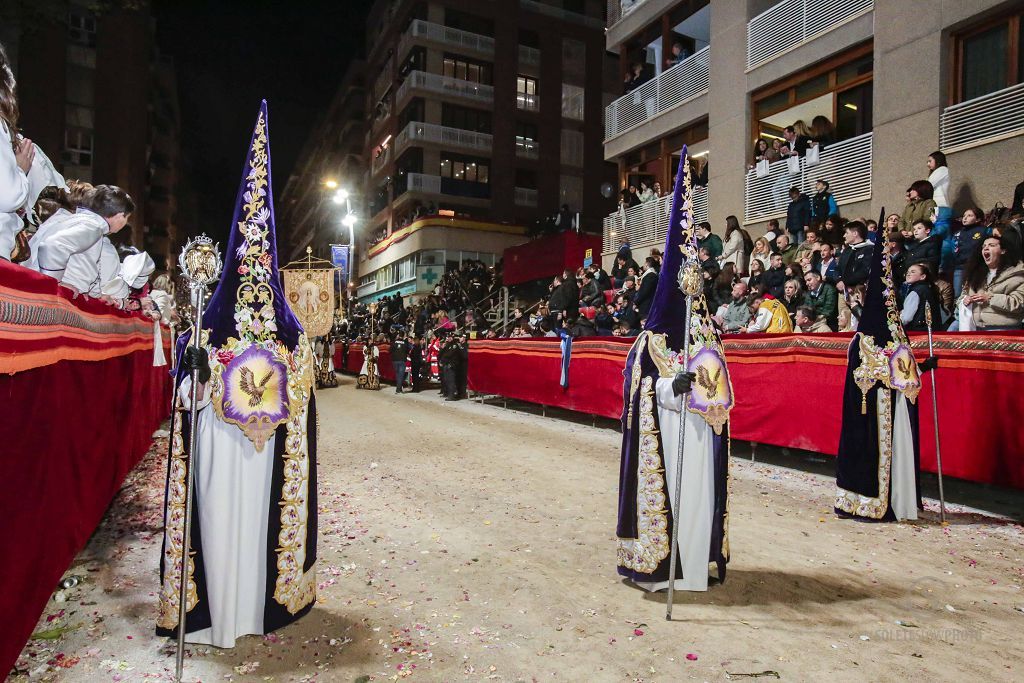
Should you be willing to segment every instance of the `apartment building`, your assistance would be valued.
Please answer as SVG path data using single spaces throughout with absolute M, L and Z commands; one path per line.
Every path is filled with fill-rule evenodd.
M 182 221 L 178 199 L 180 174 L 180 124 L 174 63 L 159 54 L 154 42 L 154 23 L 146 2 L 135 3 L 131 8 L 109 8 L 101 13 L 87 0 L 33 6 L 29 4 L 14 5 L 0 16 L 0 34 L 15 66 L 23 132 L 44 150 L 64 177 L 122 186 L 135 198 L 136 208 L 124 237 L 133 245 L 150 253 L 159 269 L 172 269 L 177 261 L 176 247 Z
M 905 190 L 913 181 L 928 178 L 927 156 L 936 149 L 946 153 L 952 178 L 950 197 L 956 212 L 974 204 L 988 209 L 998 201 L 1009 204 L 1015 185 L 1024 179 L 1024 6 L 1001 0 L 844 0 L 608 0 L 607 49 L 619 55 L 621 75 L 639 64 L 646 82 L 606 107 L 605 158 L 619 165 L 619 188 L 645 179 L 670 184 L 683 143 L 688 145 L 697 188 L 694 195 L 695 214 L 721 234 L 727 215 L 735 215 L 756 236 L 771 218 L 784 219 L 790 186 L 812 193 L 816 178 L 828 179 L 844 217 L 877 217 L 881 209 L 900 212 L 905 204 Z M 835 129 L 816 164 L 802 158 L 797 171 L 782 161 L 771 163 L 767 175 L 752 169 L 754 141 L 779 139 L 785 127 L 801 120 L 810 125 L 816 118 Z M 607 215 L 604 222 L 603 255 L 607 263 L 625 237 L 635 250 L 663 244 L 667 200 Z
M 526 226 L 567 204 L 585 228 L 600 229 L 602 218 L 615 204 L 601 193 L 602 185 L 615 180 L 614 166 L 604 162 L 602 112 L 614 95 L 615 61 L 605 52 L 603 0 L 472 2 L 465 0 L 381 0 L 373 6 L 367 24 L 369 90 L 366 183 L 367 220 L 358 259 L 359 297 L 365 301 L 396 292 L 414 296 L 430 291 L 444 268 L 468 259 L 494 263 L 506 248 L 525 241 Z
M 281 193 L 276 216 L 282 254 L 288 254 L 290 261 L 302 257 L 309 246 L 319 258 L 330 259 L 330 244 L 349 244 L 352 233 L 342 222 L 350 208 L 360 220 L 366 217 L 361 193 L 366 167 L 364 154 L 367 108 L 366 63 L 360 59 L 350 63 L 326 112 L 304 144 L 296 164 Z M 334 201 L 339 190 L 347 194 L 346 201 L 338 203 Z

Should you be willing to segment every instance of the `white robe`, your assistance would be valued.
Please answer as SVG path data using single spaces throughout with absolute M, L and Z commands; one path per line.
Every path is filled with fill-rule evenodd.
M 94 280 L 99 277 L 99 265 L 101 260 L 103 247 L 101 243 L 103 237 L 109 233 L 109 225 L 104 218 L 93 212 L 80 208 L 71 216 L 62 221 L 58 228 L 37 243 L 38 252 L 37 257 L 39 272 L 65 282 L 65 272 L 72 258 L 77 256 L 78 267 L 70 274 L 74 281 L 66 281 L 81 292 L 88 292 Z
M 706 591 L 708 586 L 709 562 L 715 495 L 713 430 L 701 416 L 686 411 L 685 416 L 685 447 L 679 519 L 674 521 L 678 542 L 680 568 L 684 577 L 675 581 L 675 590 Z M 675 511 L 675 494 L 680 412 L 683 396 L 674 396 L 671 378 L 657 379 L 656 393 L 660 435 L 662 440 L 666 482 L 672 507 Z M 639 587 L 652 591 L 666 589 L 669 581 L 655 582 L 636 582 Z
M 212 627 L 186 634 L 187 642 L 226 648 L 234 647 L 236 638 L 250 634 L 264 634 L 263 615 L 266 597 L 268 512 L 270 507 L 273 461 L 276 438 L 270 438 L 258 453 L 238 427 L 220 420 L 210 404 L 209 385 L 200 403 L 197 450 L 194 460 L 196 508 L 200 513 L 193 517 L 193 524 L 199 523 L 202 540 L 202 554 Z M 185 405 L 190 406 L 190 378 L 185 378 L 178 391 Z
M 895 515 L 899 521 L 914 520 L 918 519 L 913 439 L 906 396 L 896 391 L 896 403 L 892 439 L 892 454 L 890 488 L 890 502 Z
M 68 219 L 74 216 L 74 213 L 63 208 L 59 208 L 54 214 L 40 224 L 34 235 L 30 239 L 29 243 L 30 249 L 30 258 L 21 264 L 31 269 L 40 272 L 38 257 L 39 244 L 58 231 Z
M 368 357 L 366 354 L 366 349 L 364 346 L 364 360 L 360 372 L 361 375 L 368 375 Z M 378 377 L 379 375 L 379 358 L 380 352 L 378 347 L 374 345 L 373 350 L 373 356 L 378 366 Z

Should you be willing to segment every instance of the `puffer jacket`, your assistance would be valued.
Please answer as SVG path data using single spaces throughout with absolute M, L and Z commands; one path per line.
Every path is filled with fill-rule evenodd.
M 971 306 L 975 325 L 980 329 L 997 326 L 1007 326 L 1020 325 L 1024 317 L 1024 265 L 1018 264 L 1001 271 L 993 281 L 983 288 L 982 291 L 991 293 L 992 297 L 987 304 L 976 303 Z M 968 295 L 975 293 L 969 286 L 966 291 Z

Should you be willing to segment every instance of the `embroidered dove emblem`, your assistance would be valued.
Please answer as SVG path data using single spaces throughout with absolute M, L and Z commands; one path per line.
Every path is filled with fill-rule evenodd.
M 266 387 L 273 375 L 272 371 L 267 372 L 258 385 L 254 381 L 254 375 L 251 369 L 244 367 L 240 368 L 240 387 L 243 392 L 249 396 L 249 407 L 254 407 L 258 405 L 262 399 Z
M 718 368 L 712 377 L 707 368 L 700 365 L 697 369 L 697 382 L 705 391 L 709 399 L 713 397 L 717 389 L 719 380 L 721 373 L 721 368 Z

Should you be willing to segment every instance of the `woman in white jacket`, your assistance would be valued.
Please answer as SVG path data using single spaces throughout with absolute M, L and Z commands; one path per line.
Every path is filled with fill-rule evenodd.
M 15 80 L 4 48 L 0 44 L 0 258 L 9 260 L 16 243 L 16 236 L 24 227 L 23 220 L 17 212 L 27 202 L 29 191 L 28 173 L 32 166 L 35 150 L 31 141 L 18 135 L 18 109 L 15 91 Z
M 940 272 L 948 272 L 952 267 L 955 240 L 951 233 L 952 213 L 952 208 L 949 200 L 951 179 L 945 154 L 940 151 L 936 151 L 928 156 L 927 165 L 930 173 L 928 179 L 929 183 L 933 186 L 933 199 L 937 206 L 932 235 L 939 235 L 942 239 L 942 246 L 940 266 Z
M 723 252 L 719 260 L 722 266 L 730 262 L 734 264 L 737 274 L 746 275 L 748 271 L 747 255 L 745 251 L 743 232 L 736 216 L 731 215 L 726 218 L 726 226 L 725 239 L 723 245 Z

